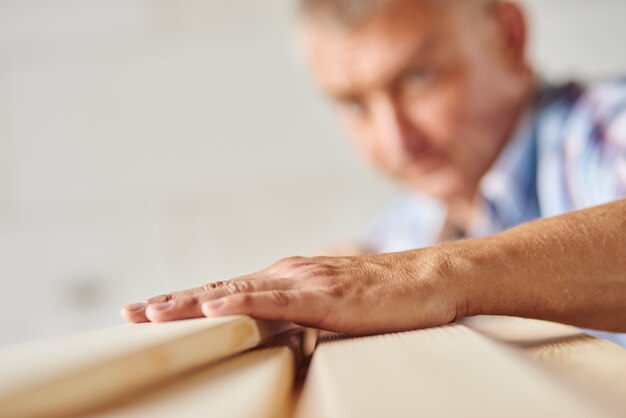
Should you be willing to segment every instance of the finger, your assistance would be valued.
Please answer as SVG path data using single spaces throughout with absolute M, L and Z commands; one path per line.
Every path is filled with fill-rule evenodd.
M 200 295 L 223 287 L 230 283 L 242 281 L 248 281 L 256 279 L 258 275 L 253 274 L 239 277 L 225 281 L 217 281 L 208 283 L 198 287 L 187 289 L 153 297 L 146 300 L 146 304 L 158 303 L 162 303 L 173 300 L 189 298 L 190 297 Z
M 121 312 L 122 317 L 130 322 L 137 323 L 148 322 L 149 320 L 146 315 L 145 309 L 151 304 L 156 304 L 165 303 L 174 299 L 173 294 L 165 294 L 163 295 L 155 296 L 140 302 L 129 304 L 122 307 Z M 179 299 L 183 297 L 181 292 L 177 292 L 177 298 Z
M 251 316 L 258 319 L 293 322 L 311 327 L 323 327 L 323 323 L 328 315 L 330 305 L 323 295 L 297 290 L 272 290 L 263 292 L 232 295 L 203 303 L 201 309 L 203 314 L 208 317 L 214 317 L 241 314 Z
M 242 280 L 226 282 L 222 287 L 206 293 L 198 295 L 193 295 L 186 298 L 173 299 L 162 303 L 157 303 L 149 304 L 145 309 L 145 314 L 147 319 L 153 322 L 161 322 L 202 317 L 204 316 L 201 310 L 201 305 L 206 302 L 237 294 L 243 294 L 275 290 L 286 290 L 293 286 L 294 281 L 287 279 L 271 279 L 273 280 L 253 281 Z
M 148 320 L 152 322 L 163 322 L 177 320 L 197 318 L 202 316 L 202 313 L 200 309 L 198 297 L 194 295 L 186 298 L 175 299 L 160 303 L 149 304 L 145 309 L 145 315 Z
M 135 303 L 126 305 L 122 307 L 120 313 L 122 317 L 129 322 L 133 323 L 137 323 L 148 322 L 147 318 L 144 311 L 147 304 L 146 302 Z
M 121 316 L 128 321 L 135 323 L 148 322 L 149 320 L 146 314 L 146 310 L 149 305 L 165 303 L 188 298 L 204 294 L 223 287 L 228 283 L 250 280 L 255 280 L 259 275 L 252 274 L 225 281 L 218 281 L 209 283 L 198 287 L 152 297 L 140 302 L 126 305 L 121 308 Z

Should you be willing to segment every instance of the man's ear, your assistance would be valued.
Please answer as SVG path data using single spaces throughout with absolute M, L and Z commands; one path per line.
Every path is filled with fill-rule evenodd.
M 512 1 L 498 1 L 493 2 L 489 11 L 499 33 L 504 56 L 510 64 L 515 68 L 525 67 L 527 63 L 527 55 L 528 33 L 526 16 L 524 11 L 520 5 Z

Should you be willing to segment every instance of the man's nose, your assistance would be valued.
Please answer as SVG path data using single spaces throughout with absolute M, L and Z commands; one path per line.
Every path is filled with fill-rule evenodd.
M 396 158 L 402 159 L 416 155 L 424 150 L 425 144 L 424 136 L 420 134 L 419 129 L 401 105 L 392 100 L 384 100 L 379 103 L 374 112 L 374 122 L 376 127 L 377 139 L 383 147 L 388 147 L 388 151 L 395 151 L 397 154 Z

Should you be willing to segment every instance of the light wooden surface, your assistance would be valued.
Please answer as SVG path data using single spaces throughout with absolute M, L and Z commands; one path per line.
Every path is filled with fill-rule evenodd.
M 281 347 L 249 352 L 194 373 L 135 398 L 131 401 L 90 417 L 95 418 L 169 418 L 173 417 L 196 418 L 216 417 L 223 418 L 287 418 L 291 412 L 293 379 L 295 374 L 293 353 L 289 348 Z
M 431 417 L 593 417 L 612 416 L 609 410 L 581 396 L 574 389 L 565 386 L 515 352 L 462 325 L 452 325 L 444 327 L 398 334 L 332 341 L 320 344 L 315 353 L 297 408 L 296 418 L 400 417 L 426 416 Z
M 0 368 L 2 375 L 0 382 L 0 415 L 13 418 L 69 416 L 100 407 L 142 388 L 166 379 L 170 379 L 183 372 L 230 356 L 261 344 L 270 337 L 294 327 L 288 324 L 268 323 L 241 316 L 212 319 L 199 319 L 159 324 L 129 324 L 105 330 L 57 340 L 8 348 L 0 351 Z
M 614 409 L 619 416 L 626 417 L 626 349 L 606 340 L 600 339 L 587 335 L 583 335 L 575 337 L 547 342 L 526 348 L 524 354 L 541 366 L 557 375 L 563 381 L 577 388 L 586 396 Z
M 461 319 L 458 323 L 497 341 L 518 347 L 529 347 L 539 345 L 543 343 L 561 339 L 584 335 L 583 331 L 578 328 L 572 326 L 546 321 L 514 317 L 496 316 L 486 316 L 479 316 Z
M 247 352 L 228 358 L 292 329 L 293 325 L 267 323 L 244 317 L 183 321 L 161 324 L 127 325 L 68 338 L 0 350 L 0 417 L 37 417 L 72 416 L 86 411 L 96 418 L 153 416 L 160 417 L 180 416 L 259 417 L 334 418 L 391 416 L 396 417 L 583 417 L 626 416 L 626 350 L 607 341 L 592 337 L 573 327 L 542 321 L 514 318 L 485 316 L 465 319 L 458 324 L 418 331 L 361 338 L 325 337 L 317 347 L 302 392 L 292 393 L 295 370 L 294 352 L 284 347 Z M 301 342 L 293 346 L 299 353 L 305 340 L 291 333 L 289 338 L 272 339 L 281 345 L 296 339 Z
M 626 349 L 606 340 L 591 336 L 576 327 L 544 321 L 518 318 L 486 316 L 463 319 L 460 323 L 493 339 L 504 343 L 530 360 L 542 369 L 553 375 L 563 384 L 574 388 L 582 395 L 616 411 L 618 416 L 626 416 Z

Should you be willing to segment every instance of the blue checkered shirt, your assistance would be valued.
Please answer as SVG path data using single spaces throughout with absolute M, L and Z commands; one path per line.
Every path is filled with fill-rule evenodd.
M 495 163 L 480 182 L 480 214 L 465 233 L 466 237 L 478 237 L 493 234 L 526 222 L 598 205 L 626 197 L 626 80 L 584 85 L 573 83 L 558 86 L 542 85 L 538 90 L 533 105 L 527 112 L 516 133 L 508 142 Z M 441 203 L 426 196 L 413 193 L 400 199 L 374 223 L 371 233 L 364 241 L 364 246 L 373 252 L 395 252 L 437 244 L 445 219 L 446 208 Z M 626 346 L 626 334 L 619 334 L 585 330 L 591 334 L 605 338 Z M 626 311 L 622 319 L 626 322 Z

